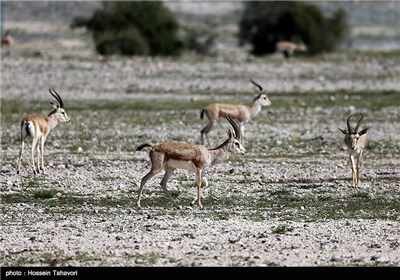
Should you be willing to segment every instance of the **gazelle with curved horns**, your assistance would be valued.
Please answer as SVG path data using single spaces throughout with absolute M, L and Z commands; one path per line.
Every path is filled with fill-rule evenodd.
M 242 134 L 242 138 L 244 138 L 244 124 L 248 122 L 255 116 L 259 113 L 262 107 L 271 105 L 271 103 L 261 86 L 251 79 L 250 81 L 258 88 L 260 92 L 254 99 L 250 106 L 239 104 L 215 103 L 209 105 L 203 108 L 200 115 L 202 120 L 205 114 L 208 119 L 208 123 L 201 131 L 201 144 L 204 144 L 204 136 L 206 136 L 208 144 L 211 147 L 210 142 L 208 134 L 212 129 L 217 119 L 225 117 L 230 114 L 232 118 L 237 121 Z
M 46 172 L 45 171 L 43 160 L 44 154 L 44 145 L 49 132 L 57 126 L 58 122 L 69 123 L 70 119 L 65 111 L 64 107 L 64 103 L 62 99 L 58 93 L 53 89 L 49 89 L 50 94 L 56 99 L 57 103 L 50 102 L 53 109 L 48 115 L 47 117 L 43 118 L 37 115 L 28 115 L 24 117 L 21 122 L 21 148 L 19 154 L 18 164 L 18 168 L 17 173 L 21 172 L 20 171 L 21 160 L 26 138 L 28 137 L 32 137 L 32 148 L 31 150 L 32 166 L 34 173 Z M 35 164 L 34 156 L 36 150 L 37 162 L 37 168 Z
M 141 198 L 144 186 L 148 180 L 165 169 L 164 176 L 160 184 L 165 194 L 176 207 L 180 208 L 174 200 L 167 189 L 167 182 L 173 174 L 176 169 L 184 169 L 195 173 L 195 182 L 197 189 L 197 195 L 190 205 L 196 204 L 200 207 L 203 207 L 201 203 L 201 180 L 207 186 L 208 182 L 204 175 L 204 170 L 209 167 L 213 166 L 220 163 L 229 158 L 230 153 L 245 154 L 246 150 L 241 143 L 241 135 L 240 130 L 235 122 L 234 122 L 228 114 L 227 119 L 234 129 L 234 134 L 230 129 L 228 132 L 229 138 L 216 148 L 210 149 L 202 145 L 176 142 L 165 142 L 157 145 L 145 144 L 138 146 L 136 150 L 139 151 L 146 147 L 152 147 L 149 154 L 151 162 L 151 170 L 142 178 L 138 195 L 137 206 L 141 209 Z
M 360 165 L 362 158 L 363 151 L 365 147 L 366 143 L 366 133 L 368 128 L 363 129 L 359 126 L 363 118 L 363 113 L 358 113 L 361 117 L 357 123 L 355 128 L 350 126 L 350 119 L 357 114 L 354 114 L 349 116 L 347 120 L 347 130 L 339 128 L 342 133 L 345 134 L 344 141 L 347 147 L 350 161 L 352 170 L 352 183 L 354 188 L 360 184 Z

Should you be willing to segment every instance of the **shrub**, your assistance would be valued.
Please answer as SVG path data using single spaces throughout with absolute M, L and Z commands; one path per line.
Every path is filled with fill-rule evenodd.
M 201 55 L 210 55 L 212 51 L 214 44 L 217 35 L 215 31 L 214 32 L 215 26 L 211 24 L 200 25 L 202 24 L 197 24 L 195 25 L 189 25 L 185 26 L 184 31 L 185 32 L 183 37 L 182 44 L 185 49 L 189 50 Z
M 181 44 L 178 38 L 179 25 L 169 10 L 165 7 L 161 1 L 122 1 L 110 2 L 104 1 L 101 9 L 97 9 L 90 18 L 86 18 L 80 17 L 74 18 L 71 24 L 71 28 L 81 27 L 85 27 L 92 32 L 96 48 L 100 54 L 109 55 L 113 54 L 130 55 L 174 55 L 179 54 L 181 48 Z
M 325 16 L 319 8 L 312 4 L 295 1 L 270 1 L 266 2 L 262 1 L 258 2 L 251 1 L 245 3 L 244 11 L 239 26 L 240 30 L 239 35 L 239 41 L 241 45 L 248 43 L 252 44 L 252 53 L 255 55 L 262 55 L 274 52 L 276 42 L 280 40 L 286 40 L 305 43 L 309 54 L 314 54 L 334 51 L 340 44 L 347 34 L 348 29 L 347 16 L 346 12 L 341 9 L 337 11 L 330 17 Z

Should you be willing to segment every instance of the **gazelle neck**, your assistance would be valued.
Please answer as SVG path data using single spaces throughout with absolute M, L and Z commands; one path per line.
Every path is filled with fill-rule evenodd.
M 258 100 L 254 101 L 251 105 L 250 107 L 249 105 L 249 110 L 251 117 L 253 117 L 259 113 L 262 107 L 262 106 L 259 101 L 260 100 Z
M 45 119 L 45 120 L 48 124 L 49 130 L 51 130 L 55 128 L 57 126 L 58 122 L 58 121 L 54 115 L 55 113 L 53 110 Z
M 228 138 L 225 142 L 216 148 L 210 149 L 208 150 L 211 156 L 211 165 L 215 165 L 220 163 L 229 158 L 230 153 L 228 149 L 229 140 Z

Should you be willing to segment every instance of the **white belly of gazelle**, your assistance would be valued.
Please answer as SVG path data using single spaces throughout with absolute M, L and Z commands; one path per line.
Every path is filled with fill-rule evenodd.
M 194 172 L 196 168 L 193 163 L 194 162 L 188 161 L 172 160 L 172 159 L 168 161 L 167 165 L 175 169 L 183 169 Z

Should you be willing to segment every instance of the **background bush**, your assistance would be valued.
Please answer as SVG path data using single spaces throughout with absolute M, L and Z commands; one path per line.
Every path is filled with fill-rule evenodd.
M 161 1 L 120 1 L 112 2 L 104 1 L 101 9 L 97 9 L 90 18 L 86 18 L 80 17 L 74 18 L 71 24 L 71 28 L 81 27 L 85 27 L 92 32 L 96 48 L 99 53 L 105 55 L 117 54 L 126 55 L 176 55 L 180 53 L 182 45 L 178 37 L 179 25 L 172 14 L 164 5 Z
M 212 55 L 213 48 L 215 43 L 215 40 L 217 36 L 216 32 L 214 31 L 216 27 L 215 24 L 187 24 L 183 29 L 182 44 L 184 49 L 192 51 L 200 55 Z
M 295 1 L 250 1 L 244 3 L 244 10 L 239 25 L 240 30 L 239 35 L 239 40 L 240 46 L 249 42 L 252 46 L 252 53 L 255 55 L 262 55 L 274 52 L 276 42 L 280 40 L 287 40 L 306 43 L 308 50 L 308 54 L 314 54 L 334 51 L 346 37 L 348 30 L 347 15 L 345 11 L 341 9 L 336 11 L 331 17 L 326 17 L 317 6 L 307 3 Z

